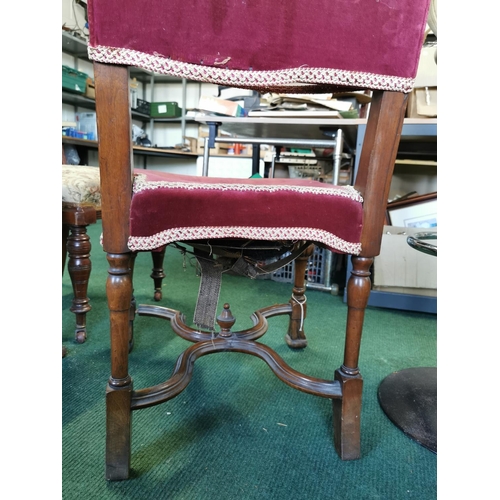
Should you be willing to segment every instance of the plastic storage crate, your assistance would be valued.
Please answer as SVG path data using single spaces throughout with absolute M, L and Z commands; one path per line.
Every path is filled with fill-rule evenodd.
M 136 101 L 138 105 L 134 108 L 131 108 L 135 111 L 150 116 L 151 114 L 151 103 L 147 101 L 138 98 Z
M 326 261 L 329 251 L 325 249 L 315 246 L 313 253 L 309 259 L 308 265 L 306 271 L 306 282 L 321 285 L 326 284 L 327 280 L 325 275 Z M 295 267 L 293 261 L 270 275 L 270 279 L 274 281 L 289 283 L 293 283 L 295 276 Z
M 179 107 L 177 102 L 152 102 L 150 105 L 150 111 L 151 117 L 160 118 L 176 118 L 182 116 L 182 109 Z
M 94 140 L 98 139 L 97 133 L 96 112 L 81 112 L 76 114 L 77 130 L 81 135 L 79 136 L 83 139 Z
M 71 92 L 79 94 L 84 94 L 86 91 L 87 82 L 87 78 L 89 78 L 87 74 L 76 70 L 70 67 L 62 65 L 62 89 Z

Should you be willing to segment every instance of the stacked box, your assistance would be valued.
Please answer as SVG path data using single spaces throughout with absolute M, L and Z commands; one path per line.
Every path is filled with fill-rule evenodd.
M 86 81 L 86 86 L 85 97 L 96 100 L 95 99 L 95 85 L 93 80 L 92 80 L 89 76 Z
M 221 115 L 228 116 L 240 117 L 245 116 L 245 112 L 243 108 L 236 102 L 211 96 L 202 95 L 199 100 L 198 109 L 202 111 L 213 113 Z
M 177 102 L 151 102 L 150 105 L 150 113 L 151 117 L 156 118 L 179 118 L 182 114 L 182 109 L 179 107 Z
M 88 75 L 84 73 L 67 66 L 63 65 L 62 68 L 62 89 L 71 92 L 79 94 L 84 94 L 86 91 Z

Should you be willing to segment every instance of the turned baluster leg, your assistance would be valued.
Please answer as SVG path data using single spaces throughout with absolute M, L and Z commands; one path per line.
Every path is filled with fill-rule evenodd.
M 337 452 L 342 460 L 351 460 L 360 458 L 360 424 L 362 393 L 363 380 L 359 372 L 358 361 L 364 316 L 371 288 L 370 269 L 374 258 L 352 257 L 352 264 L 353 268 L 347 286 L 347 296 L 348 310 L 346 330 L 346 335 L 343 365 L 335 373 L 335 380 L 341 381 L 342 389 L 342 399 L 333 399 L 334 423 L 334 441 Z
M 62 224 L 62 275 L 64 275 L 65 266 L 66 262 L 67 248 L 67 241 L 69 234 L 69 226 L 66 224 Z M 62 347 L 62 357 L 64 358 L 67 354 L 67 350 L 63 345 Z
M 65 224 L 62 224 L 62 275 L 64 275 L 65 265 L 66 265 L 67 247 L 67 240 L 69 236 L 69 225 Z
M 110 314 L 110 332 L 111 372 L 106 391 L 106 479 L 111 480 L 127 479 L 129 475 L 131 448 L 131 425 L 132 415 L 131 408 L 132 380 L 128 373 L 130 306 L 132 298 L 131 254 L 113 254 L 107 253 L 109 265 L 106 289 Z
M 306 288 L 305 274 L 310 257 L 314 250 L 314 245 L 310 245 L 294 262 L 295 270 L 294 285 L 290 302 L 292 309 L 290 316 L 288 331 L 285 337 L 287 344 L 292 348 L 302 348 L 307 346 L 307 339 L 305 335 L 303 327 L 307 309 L 305 292 Z
M 67 239 L 68 263 L 68 270 L 71 280 L 74 295 L 70 311 L 74 313 L 76 317 L 75 340 L 79 343 L 85 342 L 86 338 L 86 313 L 91 310 L 90 302 L 87 295 L 89 279 L 91 271 L 91 263 L 90 256 L 91 244 L 85 225 L 78 226 L 74 225 L 70 225 L 70 234 Z
M 137 307 L 136 300 L 134 295 L 133 282 L 134 271 L 135 263 L 137 255 L 137 252 L 132 252 L 130 259 L 130 275 L 132 283 L 132 293 L 130 305 L 129 316 L 129 354 L 133 350 L 134 342 L 134 323 Z
M 151 252 L 153 263 L 153 267 L 151 277 L 153 279 L 155 288 L 154 295 L 154 300 L 159 302 L 162 298 L 162 282 L 165 277 L 163 265 L 166 247 L 165 245 L 160 251 L 153 251 Z

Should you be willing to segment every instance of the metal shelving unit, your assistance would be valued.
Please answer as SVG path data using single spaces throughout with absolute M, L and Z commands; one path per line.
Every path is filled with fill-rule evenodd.
M 153 136 L 155 123 L 179 123 L 181 127 L 181 134 L 183 138 L 186 134 L 186 124 L 190 122 L 194 123 L 194 119 L 186 117 L 186 94 L 187 80 L 165 75 L 159 75 L 151 72 L 136 68 L 131 68 L 130 73 L 130 78 L 135 78 L 141 83 L 151 85 L 152 93 L 152 102 L 154 99 L 154 86 L 158 83 L 182 83 L 182 97 L 181 108 L 184 110 L 182 116 L 178 118 L 152 118 L 151 116 L 131 110 L 132 119 L 138 120 L 144 123 L 149 123 L 151 137 Z M 63 30 L 62 33 L 62 52 L 72 55 L 75 59 L 75 68 L 77 59 L 89 61 L 87 50 L 87 42 L 82 38 L 71 34 Z M 62 103 L 93 110 L 95 110 L 95 101 L 79 94 L 62 91 Z

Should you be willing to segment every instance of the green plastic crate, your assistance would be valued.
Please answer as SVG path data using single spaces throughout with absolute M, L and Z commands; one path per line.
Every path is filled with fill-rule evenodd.
M 182 113 L 182 109 L 179 107 L 177 102 L 152 102 L 150 106 L 151 113 L 151 117 L 162 118 L 175 118 L 180 117 Z
M 80 94 L 84 94 L 86 90 L 86 83 L 88 76 L 87 74 L 76 70 L 73 68 L 62 65 L 62 88 L 67 91 Z

